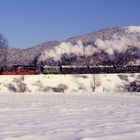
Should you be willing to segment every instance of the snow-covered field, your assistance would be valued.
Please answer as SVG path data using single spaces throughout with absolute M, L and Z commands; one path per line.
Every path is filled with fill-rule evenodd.
M 53 94 L 12 94 L 0 94 L 0 140 L 133 140 L 131 139 L 138 140 L 140 139 L 140 97 L 132 95 L 110 95 L 98 94 L 60 94 L 61 93 Z

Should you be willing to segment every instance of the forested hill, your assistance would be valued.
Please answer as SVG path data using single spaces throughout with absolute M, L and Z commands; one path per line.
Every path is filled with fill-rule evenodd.
M 95 66 L 102 65 L 113 65 L 111 64 L 120 65 L 131 65 L 135 64 L 140 65 L 140 26 L 131 26 L 127 27 L 118 27 L 108 28 L 84 35 L 70 38 L 66 40 L 60 41 L 51 41 L 43 43 L 44 44 L 37 45 L 31 48 L 26 49 L 22 49 L 8 48 L 6 57 L 7 65 L 46 65 L 44 64 L 51 65 L 97 65 Z

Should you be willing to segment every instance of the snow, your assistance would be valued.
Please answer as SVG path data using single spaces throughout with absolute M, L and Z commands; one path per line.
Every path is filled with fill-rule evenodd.
M 85 92 L 107 92 L 111 91 L 118 92 L 124 92 L 126 91 L 125 88 L 126 85 L 133 81 L 139 81 L 140 74 L 107 74 L 109 75 L 103 74 L 92 75 L 88 74 L 90 75 L 40 75 L 20 76 L 5 76 L 7 75 L 0 76 L 0 93 L 7 92 L 23 92 L 23 91 L 28 93 L 45 92 L 54 92 L 54 89 L 58 88 L 62 91 L 59 92 L 69 93 L 74 92 L 80 92 L 78 91 Z M 64 87 L 60 89 L 59 87 Z
M 140 109 L 139 111 L 140 103 L 140 96 L 124 95 L 116 95 L 90 94 L 86 93 L 80 94 L 33 94 L 10 94 L 0 94 L 0 139 L 3 140 L 66 140 L 133 140 L 131 139 L 140 140 Z
M 133 33 L 131 32 L 136 33 L 140 33 L 140 26 L 129 26 L 124 28 L 128 31 L 126 32 Z

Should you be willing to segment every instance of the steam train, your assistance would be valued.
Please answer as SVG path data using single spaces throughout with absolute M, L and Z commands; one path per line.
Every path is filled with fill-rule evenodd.
M 107 74 L 124 73 L 140 73 L 140 66 L 48 66 L 46 65 L 41 67 L 31 66 L 19 66 L 15 65 L 17 66 L 9 66 L 1 67 L 0 70 L 0 75 L 29 75 L 46 74 Z

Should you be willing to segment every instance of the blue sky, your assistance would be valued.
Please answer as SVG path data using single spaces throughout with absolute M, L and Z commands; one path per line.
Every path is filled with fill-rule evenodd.
M 0 0 L 0 33 L 4 34 L 8 40 L 11 47 L 22 48 L 27 48 L 51 40 L 63 40 L 73 36 L 84 34 L 98 30 L 98 29 L 115 26 L 139 25 L 140 25 L 140 0 Z

